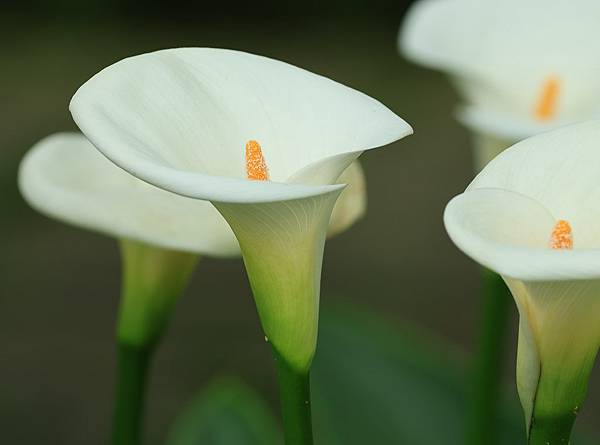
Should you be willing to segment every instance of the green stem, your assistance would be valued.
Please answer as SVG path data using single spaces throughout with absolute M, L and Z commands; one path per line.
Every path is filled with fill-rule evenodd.
M 484 303 L 482 324 L 480 330 L 478 350 L 473 371 L 468 418 L 467 443 L 471 445 L 493 445 L 499 441 L 496 431 L 499 391 L 501 384 L 505 350 L 505 340 L 507 329 L 511 296 L 501 277 L 493 272 L 486 269 L 483 271 L 484 291 Z
M 137 445 L 141 444 L 143 421 L 145 391 L 147 376 L 153 349 L 152 347 L 145 348 L 134 346 L 119 342 L 118 347 L 117 380 L 114 418 L 113 445 Z
M 309 375 L 309 371 L 299 371 L 295 369 L 275 351 L 274 352 L 278 370 L 278 378 L 286 445 L 313 445 Z
M 117 331 L 118 357 L 117 381 L 114 420 L 113 441 L 114 445 L 137 445 L 141 443 L 141 438 L 146 380 L 151 357 L 167 325 L 174 306 L 186 285 L 197 261 L 197 256 L 193 254 L 154 246 L 123 238 L 120 242 L 123 262 L 123 279 Z

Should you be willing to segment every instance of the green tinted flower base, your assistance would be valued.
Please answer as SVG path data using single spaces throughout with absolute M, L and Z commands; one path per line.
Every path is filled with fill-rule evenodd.
M 570 442 L 570 436 L 576 417 L 576 413 L 574 412 L 562 416 L 546 417 L 539 417 L 532 420 L 529 436 L 528 445 L 568 445 Z
M 113 440 L 113 445 L 140 445 L 142 441 L 145 390 L 149 366 L 153 348 L 143 348 L 119 343 L 118 348 L 117 380 L 115 406 Z
M 498 412 L 498 404 L 505 352 L 505 342 L 510 312 L 509 310 L 512 299 L 509 290 L 500 276 L 490 270 L 482 269 L 484 301 L 483 306 L 483 314 L 479 337 L 479 343 L 472 376 L 469 412 L 467 430 L 467 443 L 471 445 L 493 445 L 498 442 L 496 431 Z
M 277 363 L 278 378 L 284 428 L 285 440 L 285 445 L 313 445 L 313 440 L 311 410 L 310 385 L 309 380 L 309 371 L 299 371 L 290 366 L 275 350 L 274 352 L 275 359 Z
M 570 444 L 571 433 L 579 411 L 583 404 L 587 390 L 587 382 L 594 362 L 595 354 L 592 354 L 589 359 L 574 370 L 572 374 L 583 377 L 576 383 L 566 378 L 569 374 L 563 374 L 561 379 L 551 376 L 552 362 L 545 367 L 542 362 L 542 373 L 538 384 L 533 414 L 529 425 L 528 440 L 528 445 L 566 445 Z M 560 368 L 564 368 L 566 363 L 559 363 Z

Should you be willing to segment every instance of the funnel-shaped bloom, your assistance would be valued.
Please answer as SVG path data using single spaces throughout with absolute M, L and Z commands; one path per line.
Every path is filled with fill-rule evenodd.
M 159 51 L 125 59 L 103 70 L 83 85 L 73 97 L 70 108 L 76 123 L 94 145 L 115 163 L 135 176 L 164 189 L 181 195 L 212 202 L 230 224 L 240 244 L 265 333 L 278 353 L 298 370 L 308 370 L 315 349 L 317 326 L 320 273 L 325 234 L 333 207 L 344 186 L 337 183 L 340 174 L 365 150 L 390 143 L 410 133 L 411 129 L 405 122 L 381 104 L 365 95 L 325 78 L 275 60 L 236 51 L 202 48 L 184 48 Z
M 566 443 L 575 417 L 585 397 L 588 379 L 600 342 L 600 174 L 600 121 L 593 121 L 563 128 L 527 139 L 505 151 L 484 168 L 463 194 L 454 198 L 446 208 L 444 220 L 448 233 L 457 246 L 476 261 L 502 275 L 514 296 L 520 315 L 517 380 L 519 393 L 525 413 L 531 443 Z
M 596 55 L 600 49 L 600 32 L 597 24 L 600 20 L 600 3 L 593 0 L 508 0 L 504 1 L 482 0 L 419 0 L 409 11 L 400 34 L 399 44 L 403 54 L 417 63 L 447 72 L 463 95 L 467 104 L 459 112 L 460 119 L 474 131 L 493 140 L 483 142 L 482 153 L 476 152 L 476 163 L 485 164 L 492 158 L 494 142 L 499 151 L 512 143 L 556 126 L 587 119 L 600 113 L 600 61 Z
M 189 280 L 199 254 L 207 256 L 226 257 L 239 255 L 239 245 L 227 223 L 210 203 L 180 196 L 147 184 L 117 167 L 98 152 L 83 135 L 75 133 L 61 133 L 48 137 L 34 146 L 25 157 L 20 168 L 19 183 L 22 194 L 33 207 L 52 217 L 115 237 L 120 240 L 123 265 L 123 279 L 118 328 L 120 374 L 117 392 L 114 437 L 115 443 L 136 444 L 140 439 L 140 424 L 145 378 L 150 356 L 166 325 L 173 306 Z M 364 213 L 366 198 L 364 177 L 357 160 L 342 175 L 350 184 L 338 203 L 331 221 L 330 234 L 339 233 L 347 228 Z
M 58 133 L 43 139 L 28 152 L 20 167 L 19 184 L 22 194 L 31 205 L 44 214 L 71 224 L 103 233 L 121 240 L 124 263 L 124 299 L 121 310 L 121 320 L 131 319 L 131 322 L 120 323 L 120 329 L 134 332 L 120 332 L 119 337 L 133 343 L 143 343 L 161 331 L 170 308 L 184 287 L 195 262 L 195 254 L 214 257 L 236 257 L 240 255 L 239 245 L 228 224 L 210 203 L 184 197 L 150 185 L 134 177 L 116 166 L 99 153 L 83 135 L 76 133 Z M 349 184 L 336 206 L 328 234 L 332 235 L 344 231 L 364 213 L 366 203 L 365 180 L 360 165 L 356 161 L 342 174 Z
M 20 167 L 19 186 L 22 194 L 29 203 L 40 212 L 57 219 L 120 239 L 127 239 L 162 248 L 200 254 L 211 257 L 236 257 L 240 255 L 239 246 L 234 235 L 226 222 L 210 203 L 183 197 L 150 185 L 125 172 L 101 155 L 82 134 L 65 132 L 52 135 L 39 142 L 27 153 Z M 361 165 L 356 161 L 345 170 L 339 180 L 349 184 L 335 207 L 328 232 L 329 237 L 346 230 L 364 214 L 366 206 L 366 185 Z

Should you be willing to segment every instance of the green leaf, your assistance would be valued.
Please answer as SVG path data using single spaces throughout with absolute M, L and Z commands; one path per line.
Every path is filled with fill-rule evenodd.
M 316 359 L 312 373 L 314 426 L 318 445 L 400 444 L 423 445 L 444 444 L 465 444 L 465 382 L 461 377 L 465 371 L 460 367 L 461 355 L 455 348 L 413 327 L 394 327 L 377 317 L 345 309 L 323 313 Z M 502 432 L 502 443 L 513 445 L 526 442 L 520 407 L 513 405 L 514 414 L 497 429 Z
M 176 421 L 167 440 L 167 445 L 278 445 L 282 443 L 281 434 L 277 426 L 277 422 L 262 399 L 249 387 L 237 379 L 229 377 L 220 379 L 211 384 L 198 395 Z
M 465 441 L 467 370 L 460 364 L 466 362 L 464 355 L 449 343 L 407 323 L 393 325 L 383 318 L 358 309 L 324 310 L 321 318 L 318 349 L 312 372 L 313 421 L 316 445 L 408 444 L 413 445 L 464 445 Z M 201 393 L 177 421 L 166 445 L 281 445 L 283 441 L 276 421 L 258 395 L 238 380 L 229 378 L 218 380 Z M 526 444 L 525 427 L 515 389 L 506 392 L 512 394 L 505 406 L 497 430 L 501 432 L 500 442 L 504 445 Z M 572 442 L 576 445 L 596 443 L 590 440 L 582 441 L 581 435 Z

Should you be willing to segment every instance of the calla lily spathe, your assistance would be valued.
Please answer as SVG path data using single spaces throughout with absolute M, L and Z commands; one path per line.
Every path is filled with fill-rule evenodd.
M 19 183 L 22 194 L 34 208 L 52 217 L 118 238 L 120 242 L 123 268 L 122 290 L 117 331 L 118 351 L 118 378 L 115 406 L 114 442 L 132 444 L 140 442 L 145 376 L 154 350 L 163 333 L 174 305 L 186 286 L 197 262 L 198 255 L 225 257 L 238 256 L 240 252 L 238 243 L 227 223 L 210 203 L 180 196 L 150 185 L 123 171 L 101 155 L 83 135 L 75 133 L 59 133 L 42 140 L 27 153 L 20 167 Z M 366 200 L 365 180 L 359 164 L 356 160 L 342 175 L 350 184 L 333 212 L 329 233 L 333 235 L 346 229 L 365 212 Z
M 562 128 L 530 138 L 506 150 L 484 168 L 463 194 L 450 201 L 443 216 L 448 233 L 457 246 L 476 261 L 502 275 L 514 296 L 520 315 L 517 380 L 519 392 L 530 434 L 530 443 L 568 443 L 570 429 L 585 397 L 588 379 L 600 342 L 600 166 L 600 121 L 594 121 Z M 551 249 L 557 234 L 561 236 L 559 245 L 573 248 Z M 560 433 L 560 442 L 550 434 L 551 429 Z
M 231 226 L 239 241 L 264 330 L 277 353 L 298 370 L 308 370 L 314 353 L 316 341 L 321 264 L 326 229 L 335 203 L 345 185 L 337 183 L 339 176 L 363 151 L 390 143 L 411 133 L 411 127 L 376 100 L 333 81 L 279 61 L 236 51 L 205 48 L 181 48 L 160 51 L 125 59 L 103 70 L 83 85 L 71 100 L 70 109 L 77 124 L 94 145 L 116 164 L 143 180 L 180 195 L 211 201 Z M 244 145 L 259 143 L 268 171 L 269 181 L 248 180 L 248 159 L 244 157 Z
M 402 53 L 408 58 L 422 65 L 447 72 L 467 102 L 458 112 L 461 121 L 477 134 L 476 145 L 482 149 L 475 152 L 477 167 L 482 167 L 504 148 L 519 140 L 562 125 L 588 119 L 600 115 L 600 62 L 595 55 L 600 49 L 600 32 L 597 24 L 600 19 L 600 4 L 593 0 L 527 0 L 494 1 L 490 0 L 420 0 L 409 10 L 400 33 L 399 44 Z
M 102 156 L 82 134 L 70 132 L 52 134 L 39 142 L 24 156 L 19 173 L 19 187 L 22 194 L 32 207 L 51 217 L 120 239 L 127 239 L 162 248 L 194 253 L 211 257 L 240 257 L 239 245 L 228 224 L 210 203 L 187 198 L 163 190 L 148 184 L 127 173 Z M 366 207 L 366 184 L 360 164 L 356 161 L 345 170 L 340 179 L 348 185 L 337 204 L 330 222 L 328 237 L 345 231 L 364 214 Z
M 240 255 L 239 245 L 228 224 L 210 203 L 180 196 L 150 185 L 134 177 L 116 166 L 99 153 L 85 137 L 78 133 L 58 133 L 41 140 L 30 150 L 22 161 L 19 173 L 19 186 L 22 194 L 31 205 L 42 213 L 74 225 L 100 232 L 120 240 L 124 266 L 123 290 L 118 337 L 131 343 L 142 344 L 157 337 L 164 327 L 171 307 L 184 288 L 196 262 L 196 254 L 212 257 L 236 257 Z M 364 212 L 366 205 L 366 187 L 361 167 L 356 160 L 342 175 L 349 183 L 334 211 L 328 235 L 340 233 L 353 224 Z

